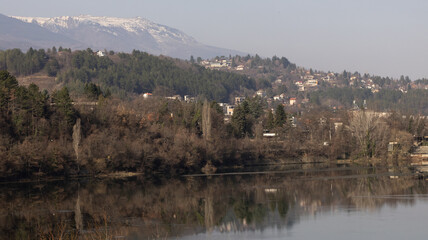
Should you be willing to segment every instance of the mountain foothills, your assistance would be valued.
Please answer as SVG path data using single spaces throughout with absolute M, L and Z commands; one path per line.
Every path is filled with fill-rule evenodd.
M 113 173 L 118 171 L 172 175 L 203 172 L 209 173 L 226 166 L 240 166 L 248 164 L 335 160 L 340 159 L 360 159 L 369 164 L 409 164 L 414 139 L 421 139 L 428 134 L 427 117 L 428 81 L 424 79 L 412 81 L 407 77 L 394 79 L 349 72 L 337 73 L 315 71 L 298 67 L 283 57 L 261 58 L 257 56 L 236 56 L 183 60 L 160 57 L 137 51 L 131 53 L 95 52 L 91 49 L 73 51 L 67 48 L 30 49 L 25 53 L 18 49 L 0 51 L 0 171 L 3 179 L 17 179 L 47 176 L 69 176 Z M 390 142 L 395 143 L 393 152 L 388 152 Z M 44 86 L 42 91 L 37 85 Z
M 213 57 L 217 55 L 242 54 L 241 52 L 209 46 L 200 43 L 191 37 L 176 29 L 161 25 L 139 17 L 133 18 L 97 17 L 85 15 L 72 17 L 67 16 L 50 18 L 28 17 L 8 17 L 0 14 L 0 26 L 2 26 L 0 34 L 0 47 L 4 49 L 18 48 L 27 49 L 31 47 L 38 48 L 48 48 L 54 46 L 61 46 L 76 49 L 85 49 L 89 47 L 95 49 L 107 49 L 117 51 L 130 52 L 135 49 L 137 49 L 157 55 L 165 55 L 185 59 L 192 55 L 204 57 Z

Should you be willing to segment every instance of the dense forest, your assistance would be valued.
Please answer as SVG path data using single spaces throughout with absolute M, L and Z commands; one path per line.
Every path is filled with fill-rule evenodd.
M 123 53 L 115 54 L 110 51 L 110 55 L 99 57 L 90 49 L 83 51 L 57 50 L 53 48 L 47 52 L 43 49 L 37 50 L 29 49 L 26 54 L 17 49 L 0 51 L 0 70 L 7 70 L 16 76 L 27 75 L 42 71 L 46 72 L 50 76 L 57 76 L 58 81 L 67 85 L 71 91 L 82 91 L 86 83 L 95 83 L 106 91 L 110 91 L 122 97 L 132 94 L 140 94 L 154 91 L 159 95 L 170 95 L 175 94 L 197 96 L 221 102 L 229 102 L 229 97 L 233 92 L 245 89 L 255 90 L 255 80 L 242 75 L 219 71 L 213 71 L 194 64 L 182 63 L 178 60 L 171 59 L 166 57 L 158 57 L 139 51 L 134 51 L 130 54 Z

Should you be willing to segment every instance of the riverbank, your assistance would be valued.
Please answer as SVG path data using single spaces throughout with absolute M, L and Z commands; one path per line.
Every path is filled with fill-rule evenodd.
M 194 172 L 184 172 L 181 174 L 172 174 L 169 172 L 154 172 L 150 173 L 144 172 L 125 172 L 125 171 L 106 173 L 73 175 L 63 176 L 35 175 L 29 178 L 4 178 L 0 180 L 0 184 L 4 185 L 11 183 L 33 183 L 63 181 L 72 181 L 84 179 L 123 179 L 136 177 L 149 178 L 157 178 L 172 179 L 181 177 L 198 176 L 196 177 L 209 176 L 253 175 L 262 174 L 294 173 L 303 171 L 308 172 L 324 171 L 321 169 L 330 169 L 345 170 L 352 165 L 354 170 L 371 168 L 376 169 L 415 169 L 414 164 L 410 163 L 408 158 L 397 161 L 393 159 L 353 159 L 331 160 L 324 158 L 313 159 L 309 162 L 307 156 L 304 161 L 300 158 L 292 158 L 272 159 L 259 162 L 228 166 L 220 166 L 213 171 L 208 172 L 204 172 L 204 168 Z

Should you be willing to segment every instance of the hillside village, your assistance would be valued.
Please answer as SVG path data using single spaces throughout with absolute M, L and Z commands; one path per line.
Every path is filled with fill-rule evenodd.
M 411 89 L 428 90 L 428 80 L 424 79 L 412 81 L 407 77 L 402 76 L 398 79 L 375 76 L 367 74 L 353 73 L 345 71 L 340 73 L 316 71 L 297 66 L 291 63 L 285 57 L 280 58 L 276 57 L 263 59 L 258 56 L 248 56 L 244 57 L 239 56 L 231 57 L 219 57 L 204 60 L 199 57 L 196 62 L 191 56 L 191 61 L 207 69 L 231 72 L 242 74 L 255 79 L 257 84 L 257 90 L 236 92 L 229 102 L 218 103 L 223 109 L 225 116 L 225 122 L 229 121 L 234 112 L 234 108 L 248 97 L 259 97 L 266 105 L 266 109 L 273 111 L 278 104 L 282 105 L 291 112 L 299 112 L 307 108 L 311 108 L 317 93 L 326 91 L 330 89 L 349 89 L 362 92 L 358 98 L 350 99 L 346 102 L 329 99 L 321 99 L 319 104 L 332 110 L 370 108 L 367 98 L 371 95 L 379 93 L 383 90 L 398 91 L 405 94 Z M 182 100 L 186 102 L 195 101 L 195 97 L 176 95 L 165 97 L 169 99 Z M 145 93 L 144 97 L 148 97 L 152 93 Z
M 309 87 L 351 87 L 365 89 L 370 89 L 374 94 L 384 88 L 400 90 L 405 93 L 409 88 L 414 89 L 428 89 L 428 79 L 423 79 L 412 81 L 407 77 L 401 76 L 399 80 L 387 77 L 382 77 L 366 74 L 361 74 L 357 72 L 352 73 L 345 71 L 342 73 L 338 73 L 318 71 L 314 71 L 311 69 L 302 68 L 288 62 L 285 66 L 278 57 L 263 59 L 256 55 L 255 57 L 250 56 L 242 57 L 238 56 L 234 57 L 217 57 L 212 59 L 206 60 L 199 59 L 198 64 L 206 68 L 227 71 L 239 72 L 246 75 L 259 78 L 263 77 L 271 80 L 273 87 L 277 87 L 281 85 L 286 85 L 285 81 L 290 80 L 296 85 L 301 92 L 310 91 Z
M 405 95 L 411 89 L 428 90 L 428 80 L 411 81 L 408 77 L 402 77 L 398 79 L 385 78 L 364 74 L 344 72 L 340 73 L 314 71 L 298 67 L 290 63 L 285 67 L 281 66 L 283 61 L 279 64 L 272 63 L 257 65 L 250 63 L 255 59 L 251 57 L 246 61 L 239 57 L 233 58 L 217 58 L 209 60 L 203 60 L 199 59 L 198 64 L 208 69 L 239 73 L 257 79 L 258 90 L 238 93 L 228 102 L 217 103 L 223 111 L 225 123 L 230 123 L 235 110 L 239 105 L 247 99 L 256 99 L 263 104 L 265 118 L 263 122 L 263 136 L 268 138 L 278 136 L 272 129 L 266 128 L 266 117 L 269 113 L 276 114 L 277 105 L 283 106 L 287 113 L 289 126 L 295 128 L 301 126 L 307 127 L 313 120 L 308 120 L 307 113 L 315 107 L 312 97 L 315 93 L 332 89 L 353 89 L 368 94 L 378 94 L 383 90 L 398 91 Z M 376 111 L 368 106 L 368 99 L 360 98 L 351 100 L 350 106 L 342 102 L 329 100 L 323 109 L 324 113 L 317 116 L 316 122 L 323 126 L 328 126 L 330 133 L 323 138 L 321 145 L 328 146 L 332 139 L 332 134 L 339 131 L 344 127 L 348 128 L 349 123 L 343 113 L 348 112 L 351 116 L 363 109 L 381 120 L 385 124 L 392 115 L 394 111 Z M 175 95 L 166 97 L 167 99 L 188 102 L 194 102 L 198 99 L 188 95 L 183 96 Z M 426 115 L 402 115 L 403 119 L 409 118 L 421 121 L 428 119 Z M 426 138 L 424 131 L 415 132 L 415 145 L 422 144 L 417 138 Z M 145 93 L 145 99 L 153 95 Z M 395 142 L 390 142 L 392 147 Z

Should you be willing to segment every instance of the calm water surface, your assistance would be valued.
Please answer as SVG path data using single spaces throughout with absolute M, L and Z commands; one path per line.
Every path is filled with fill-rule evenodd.
M 79 232 L 80 238 L 113 239 L 389 239 L 425 239 L 428 234 L 428 186 L 427 181 L 416 177 L 408 170 L 395 170 L 384 168 L 370 168 L 350 166 L 334 166 L 299 165 L 287 167 L 279 166 L 273 169 L 241 169 L 239 174 L 204 176 L 188 176 L 177 179 L 149 179 L 142 177 L 126 179 L 109 179 L 105 180 L 83 179 L 76 181 L 21 184 L 0 184 L 0 239 L 38 239 L 49 234 L 73 237 Z M 258 171 L 253 174 L 246 173 L 249 171 Z

